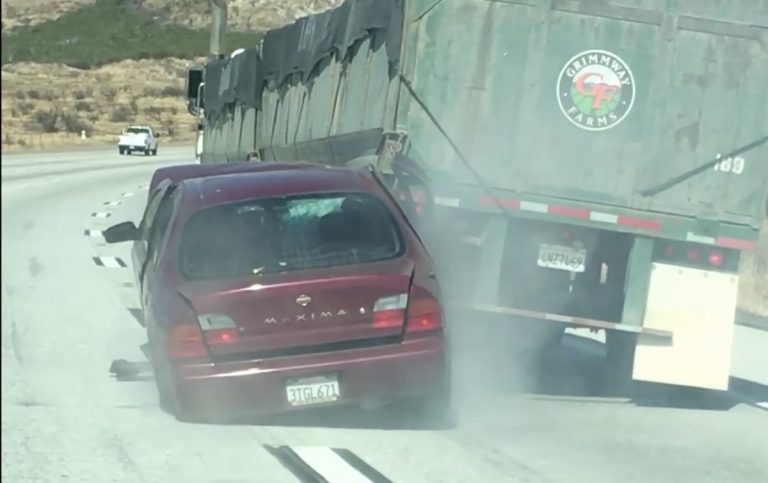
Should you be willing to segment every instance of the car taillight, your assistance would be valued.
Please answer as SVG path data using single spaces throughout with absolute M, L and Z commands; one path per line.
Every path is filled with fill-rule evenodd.
M 240 341 L 240 331 L 232 318 L 223 314 L 206 314 L 198 316 L 198 321 L 203 334 L 209 347 L 214 346 L 219 346 L 228 345 Z
M 420 288 L 414 287 L 411 294 L 411 299 L 407 309 L 406 326 L 406 334 L 432 332 L 442 330 L 443 326 L 442 320 L 442 316 L 439 302 L 425 290 Z
M 171 327 L 168 333 L 166 341 L 167 355 L 172 359 L 181 359 L 207 357 L 208 353 L 202 337 L 202 333 L 199 326 L 190 324 L 179 324 Z
M 408 294 L 398 294 L 400 295 L 391 296 L 378 299 L 375 303 L 373 309 L 372 326 L 377 329 L 396 328 L 402 327 L 405 317 L 405 311 L 408 301 Z

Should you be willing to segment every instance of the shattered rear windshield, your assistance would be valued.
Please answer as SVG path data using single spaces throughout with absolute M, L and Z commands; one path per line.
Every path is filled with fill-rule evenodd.
M 181 274 L 187 279 L 196 280 L 240 277 L 255 274 L 270 273 L 380 261 L 400 256 L 403 251 L 403 243 L 396 222 L 384 203 L 369 194 L 354 193 L 316 194 L 282 198 L 259 199 L 222 205 L 202 210 L 192 215 L 183 228 L 180 251 Z

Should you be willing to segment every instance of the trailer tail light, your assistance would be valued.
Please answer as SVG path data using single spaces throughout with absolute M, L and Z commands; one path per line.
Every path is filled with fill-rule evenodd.
M 687 266 L 695 268 L 734 272 L 738 271 L 739 253 L 737 250 L 733 250 L 717 248 L 706 245 L 683 242 L 665 242 L 656 247 L 654 259 L 661 262 Z
M 373 328 L 379 329 L 398 328 L 402 327 L 405 319 L 405 311 L 408 301 L 408 294 L 403 293 L 398 295 L 390 296 L 381 298 L 376 301 L 373 308 L 373 317 L 372 324 Z
M 722 252 L 718 251 L 712 251 L 708 257 L 708 261 L 711 266 L 719 268 L 723 265 L 724 259 Z

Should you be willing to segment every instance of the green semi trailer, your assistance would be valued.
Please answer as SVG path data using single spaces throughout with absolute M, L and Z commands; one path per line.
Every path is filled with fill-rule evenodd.
M 305 160 L 329 165 L 370 164 L 388 180 L 441 262 L 452 301 L 462 310 L 527 322 L 526 334 L 539 341 L 556 340 L 567 326 L 605 330 L 609 364 L 630 379 L 723 390 L 728 386 L 734 332 L 740 253 L 755 248 L 768 194 L 768 0 L 349 0 L 337 8 L 267 33 L 260 44 L 211 59 L 202 69 L 190 71 L 189 102 L 199 119 L 198 152 L 202 162 Z

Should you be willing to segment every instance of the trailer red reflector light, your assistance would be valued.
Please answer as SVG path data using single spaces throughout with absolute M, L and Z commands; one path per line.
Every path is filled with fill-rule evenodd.
M 498 206 L 499 203 L 506 208 L 515 209 L 520 208 L 520 201 L 515 199 L 510 199 L 494 198 L 490 196 L 485 195 L 479 197 L 478 200 L 479 203 L 484 206 Z
M 695 249 L 689 249 L 687 252 L 687 257 L 688 261 L 693 262 L 695 262 L 699 260 L 699 251 Z
M 753 241 L 732 238 L 724 237 L 718 237 L 715 241 L 715 245 L 727 248 L 737 249 L 738 250 L 752 250 L 756 248 L 757 244 Z
M 580 219 L 589 219 L 590 215 L 590 211 L 584 209 L 565 206 L 551 205 L 548 208 L 548 213 L 561 216 Z
M 639 218 L 627 216 L 619 215 L 618 218 L 617 223 L 621 225 L 637 228 L 651 230 L 661 230 L 661 223 L 655 220 Z

